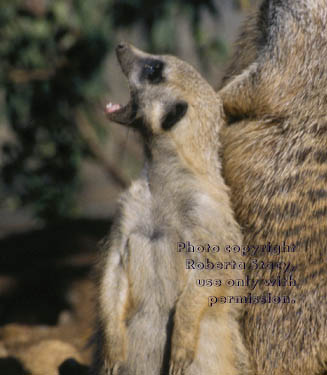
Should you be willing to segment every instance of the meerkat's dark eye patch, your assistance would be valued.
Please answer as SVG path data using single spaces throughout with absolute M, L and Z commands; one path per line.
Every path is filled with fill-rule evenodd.
M 145 79 L 154 84 L 157 84 L 163 81 L 163 70 L 164 64 L 162 61 L 154 59 L 146 59 L 142 61 L 142 65 L 143 65 L 141 73 L 141 80 Z
M 183 118 L 186 113 L 188 108 L 188 104 L 184 101 L 179 101 L 179 102 L 171 104 L 167 109 L 167 111 L 163 117 L 161 126 L 163 130 L 169 130 L 179 121 Z

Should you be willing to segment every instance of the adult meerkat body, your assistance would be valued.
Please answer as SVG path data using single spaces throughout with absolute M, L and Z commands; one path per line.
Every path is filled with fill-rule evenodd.
M 327 89 L 327 0 L 265 0 L 245 26 L 238 43 L 238 48 L 220 93 L 229 123 L 223 130 L 221 138 L 224 145 L 224 176 L 232 192 L 232 200 L 238 221 L 244 229 L 244 244 L 295 244 L 295 252 L 286 252 L 278 255 L 262 251 L 255 256 L 262 262 L 281 261 L 290 262 L 294 272 L 266 269 L 249 271 L 249 278 L 275 279 L 279 276 L 290 281 L 287 287 L 279 288 L 258 284 L 257 294 L 267 293 L 290 296 L 290 304 L 249 305 L 245 317 L 245 337 L 258 374 L 282 375 L 287 374 L 318 374 L 326 371 L 327 353 L 327 271 L 326 260 L 327 238 Z
M 242 240 L 239 227 L 233 217 L 227 189 L 220 174 L 220 161 L 212 140 L 217 138 L 220 127 L 224 121 L 220 99 L 200 75 L 190 66 L 174 57 L 149 55 L 127 44 L 122 44 L 117 47 L 118 58 L 129 83 L 131 94 L 131 101 L 124 107 L 110 104 L 107 108 L 109 119 L 136 128 L 141 134 L 144 141 L 147 160 L 142 176 L 121 197 L 116 221 L 109 239 L 102 247 L 102 259 L 100 263 L 99 284 L 98 344 L 93 367 L 93 374 L 116 374 L 153 375 L 167 372 L 171 375 L 222 374 L 229 375 L 244 374 L 247 370 L 247 356 L 242 342 L 238 320 L 241 304 L 222 304 L 209 307 L 208 299 L 211 295 L 226 296 L 244 295 L 247 289 L 239 287 L 230 288 L 225 285 L 226 279 L 242 279 L 242 271 L 229 269 L 213 270 L 195 267 L 196 262 L 221 262 L 240 261 L 239 255 L 232 256 L 223 250 L 226 245 L 241 244 Z M 197 252 L 178 251 L 178 243 L 188 242 L 197 245 L 219 246 L 221 251 Z M 221 279 L 222 286 L 215 288 L 196 286 L 196 279 Z M 187 269 L 188 258 L 191 269 Z

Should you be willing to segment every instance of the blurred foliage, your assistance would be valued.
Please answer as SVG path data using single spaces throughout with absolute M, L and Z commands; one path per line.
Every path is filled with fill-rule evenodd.
M 4 92 L 8 120 L 17 140 L 4 145 L 2 150 L 4 162 L 2 168 L 2 180 L 12 196 L 18 197 L 21 205 L 32 204 L 36 215 L 47 220 L 54 220 L 71 214 L 74 207 L 74 195 L 78 182 L 78 170 L 81 159 L 85 154 L 86 149 L 76 125 L 75 112 L 76 108 L 89 102 L 100 88 L 94 84 L 104 59 L 111 46 L 112 26 L 108 14 L 110 7 L 110 0 L 77 0 L 35 1 L 1 0 L 0 25 L 0 84 Z
M 129 26 L 140 23 L 144 29 L 144 33 L 151 50 L 155 52 L 173 52 L 176 48 L 177 15 L 183 13 L 189 17 L 191 28 L 194 36 L 197 36 L 203 11 L 207 10 L 213 17 L 218 17 L 218 10 L 213 0 L 157 0 L 154 6 L 151 0 L 117 0 L 113 2 L 113 18 L 115 27 L 120 25 Z
M 47 221 L 53 221 L 73 214 L 75 193 L 78 186 L 78 173 L 81 160 L 90 154 L 89 149 L 79 130 L 76 113 L 79 108 L 86 108 L 104 93 L 101 75 L 104 60 L 116 41 L 115 35 L 118 28 L 140 25 L 144 28 L 149 50 L 175 52 L 176 17 L 183 14 L 188 18 L 199 53 L 203 53 L 204 49 L 219 54 L 225 53 L 223 42 L 214 37 L 210 39 L 202 33 L 202 16 L 205 11 L 213 17 L 219 17 L 219 10 L 213 0 L 159 0 L 155 2 L 146 0 L 0 0 L 0 87 L 4 95 L 7 120 L 15 136 L 15 140 L 4 144 L 1 151 L 3 163 L 1 167 L 2 189 L 6 195 L 12 196 L 22 205 L 31 205 L 36 216 Z

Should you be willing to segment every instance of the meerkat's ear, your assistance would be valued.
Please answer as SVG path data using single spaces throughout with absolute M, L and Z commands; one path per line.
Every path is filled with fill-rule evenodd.
M 172 103 L 171 103 L 167 105 L 166 109 L 161 121 L 161 126 L 163 130 L 169 130 L 179 121 L 183 118 L 187 111 L 188 107 L 188 103 L 184 101 L 180 101 Z

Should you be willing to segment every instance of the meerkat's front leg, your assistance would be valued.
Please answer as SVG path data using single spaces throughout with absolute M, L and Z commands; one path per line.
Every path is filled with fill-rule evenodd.
M 228 117 L 242 117 L 248 115 L 252 115 L 255 108 L 254 99 L 257 94 L 254 90 L 254 77 L 257 72 L 257 63 L 253 63 L 252 65 L 241 74 L 233 79 L 225 86 L 219 91 L 219 95 L 223 102 L 223 107 L 225 112 Z
M 243 342 L 234 342 L 235 346 L 231 345 L 231 337 L 238 338 L 239 334 L 239 327 L 235 320 L 235 311 L 230 315 L 230 308 L 219 309 L 218 307 L 210 311 L 209 303 L 209 299 L 212 294 L 212 288 L 208 287 L 196 287 L 196 278 L 211 278 L 210 270 L 202 270 L 196 271 L 188 278 L 187 284 L 177 302 L 174 318 L 174 322 L 171 345 L 170 370 L 168 375 L 184 375 L 201 373 L 201 368 L 208 374 L 223 374 L 234 375 L 238 374 L 237 365 L 233 358 L 236 358 L 236 353 L 244 353 Z M 210 336 L 207 323 L 203 327 L 200 323 L 204 320 L 209 321 L 209 326 L 214 327 L 219 337 L 210 339 L 211 350 L 216 350 L 213 355 L 215 355 L 218 362 L 214 369 L 207 366 L 204 362 L 212 360 L 212 358 L 208 357 L 205 349 L 199 346 L 201 340 L 203 346 L 203 334 Z M 227 289 L 221 285 L 220 292 L 221 297 L 227 295 Z M 197 361 L 196 367 L 193 367 L 193 361 Z M 225 278 L 225 274 L 221 273 L 220 276 Z M 215 324 L 211 324 L 214 320 Z
M 172 337 L 170 367 L 169 375 L 183 375 L 188 367 L 193 363 L 197 349 L 197 345 L 199 337 L 200 322 L 203 315 L 208 306 L 208 298 L 211 293 L 210 288 L 197 288 L 195 284 L 195 277 L 190 277 L 186 286 L 177 303 L 174 318 L 174 325 Z
M 106 263 L 105 272 L 101 282 L 100 303 L 100 323 L 104 329 L 104 343 L 103 352 L 105 369 L 104 374 L 117 375 L 120 367 L 126 359 L 126 331 L 125 320 L 128 303 L 128 281 L 121 253 L 120 253 L 118 244 L 113 243 L 110 250 Z

